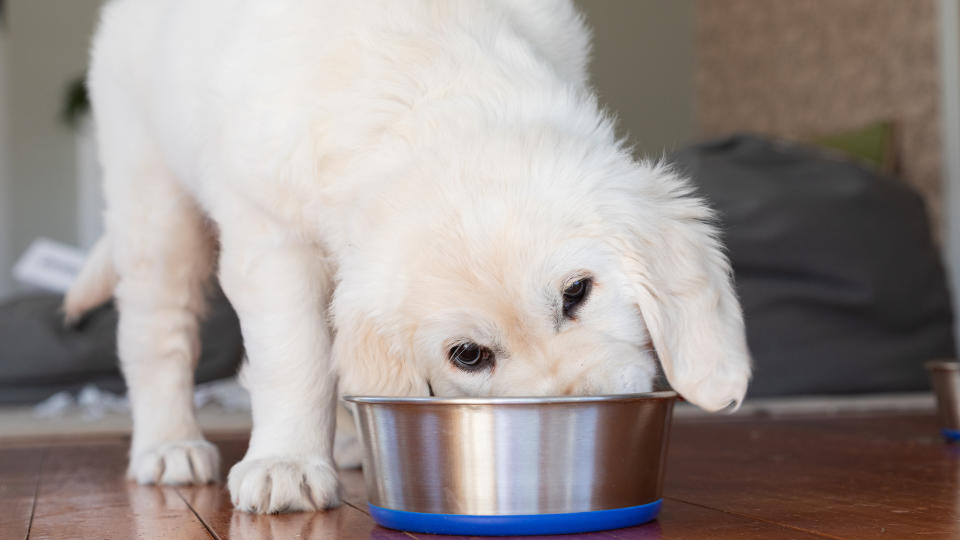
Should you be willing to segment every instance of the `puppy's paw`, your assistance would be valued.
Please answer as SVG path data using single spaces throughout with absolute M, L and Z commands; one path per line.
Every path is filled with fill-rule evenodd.
M 339 489 L 336 471 L 327 460 L 316 457 L 311 458 L 275 457 L 276 458 L 245 459 L 233 466 L 228 476 L 228 484 L 234 506 L 239 510 L 257 513 L 271 513 L 321 510 L 339 505 Z
M 219 479 L 220 458 L 217 448 L 203 439 L 167 442 L 131 456 L 127 477 L 141 484 L 163 484 L 167 485 L 202 484 L 214 482 Z

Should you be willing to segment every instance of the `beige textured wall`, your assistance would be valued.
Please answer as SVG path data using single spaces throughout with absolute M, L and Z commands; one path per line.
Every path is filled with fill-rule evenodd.
M 698 42 L 696 96 L 700 134 L 710 136 L 743 130 L 796 138 L 861 126 L 877 120 L 892 119 L 899 130 L 898 148 L 905 179 L 922 193 L 932 213 L 932 223 L 940 224 L 942 192 L 940 143 L 936 0 L 698 0 L 696 7 L 696 38 Z
M 694 0 L 577 0 L 595 33 L 591 69 L 592 80 L 604 104 L 618 116 L 620 132 L 628 135 L 640 154 L 657 156 L 693 139 L 696 133 L 695 86 Z

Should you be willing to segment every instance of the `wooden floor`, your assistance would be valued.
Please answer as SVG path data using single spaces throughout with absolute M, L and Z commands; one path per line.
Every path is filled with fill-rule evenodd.
M 806 538 L 960 538 L 960 447 L 942 444 L 931 416 L 886 416 L 817 419 L 687 420 L 674 424 L 663 509 L 659 520 L 643 527 L 579 536 L 599 539 Z M 104 440 L 0 448 L 0 539 L 39 538 L 126 539 L 137 538 L 263 538 L 386 539 L 439 538 L 428 535 L 399 533 L 377 527 L 366 513 L 361 474 L 356 471 L 343 473 L 346 505 L 327 513 L 258 516 L 234 512 L 223 486 L 168 488 L 136 486 L 122 480 L 126 440 Z M 242 438 L 215 438 L 223 453 L 225 468 L 241 457 L 246 445 Z

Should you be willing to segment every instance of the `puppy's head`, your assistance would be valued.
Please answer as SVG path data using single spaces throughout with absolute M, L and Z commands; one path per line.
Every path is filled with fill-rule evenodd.
M 705 205 L 691 194 L 687 183 L 668 168 L 635 162 L 612 141 L 597 145 L 545 134 L 534 140 L 503 137 L 457 155 L 456 161 L 433 155 L 411 167 L 390 191 L 370 196 L 355 227 L 363 230 L 364 245 L 355 246 L 340 264 L 340 280 L 332 307 L 337 331 L 334 349 L 343 393 L 386 395 L 559 395 L 625 393 L 651 390 L 658 358 L 673 388 L 704 409 L 716 410 L 741 401 L 751 374 L 740 308 L 732 289 L 729 269 Z

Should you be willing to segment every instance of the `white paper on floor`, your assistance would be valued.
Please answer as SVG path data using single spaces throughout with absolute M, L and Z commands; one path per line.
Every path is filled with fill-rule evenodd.
M 73 414 L 77 414 L 85 420 L 91 421 L 99 419 L 109 413 L 129 411 L 129 403 L 126 397 L 102 390 L 92 384 L 83 387 L 79 393 L 64 391 L 53 395 L 35 406 L 33 412 L 37 418 L 58 418 Z M 212 405 L 217 406 L 227 411 L 250 411 L 249 393 L 241 386 L 236 378 L 228 378 L 197 385 L 194 395 L 194 404 L 196 408 Z

